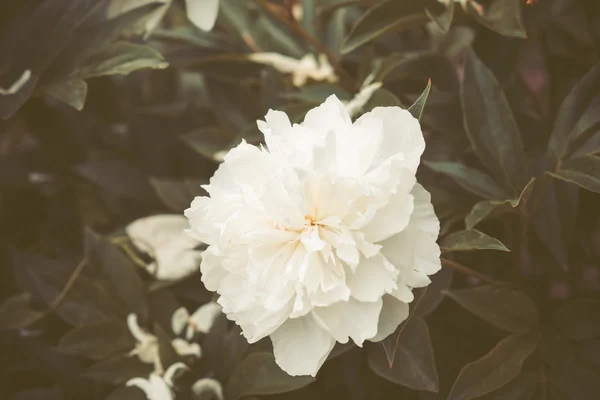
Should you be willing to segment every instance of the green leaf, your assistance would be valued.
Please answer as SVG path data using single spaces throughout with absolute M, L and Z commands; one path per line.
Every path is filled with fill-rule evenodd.
M 458 162 L 438 162 L 424 161 L 425 165 L 434 171 L 451 177 L 455 182 L 468 191 L 480 197 L 490 200 L 499 200 L 509 197 L 505 190 L 498 186 L 494 180 L 490 176 L 483 172 L 473 168 L 468 167 Z
M 417 390 L 424 390 L 438 393 L 439 383 L 432 346 L 430 339 L 428 326 L 423 318 L 415 316 L 408 321 L 399 338 L 395 360 L 391 368 L 389 364 L 384 349 L 379 346 L 374 346 L 369 353 L 369 365 L 376 374 L 392 382 Z
M 578 365 L 563 365 L 550 368 L 547 374 L 547 378 L 550 384 L 553 389 L 558 389 L 565 399 L 574 400 L 592 400 L 597 399 L 600 389 L 600 380 L 596 374 Z
M 570 302 L 565 305 L 558 310 L 556 316 L 556 321 L 561 335 L 567 338 L 575 340 L 582 340 L 589 339 L 600 336 L 600 301 L 596 300 L 578 299 Z
M 495 178 L 498 183 L 508 191 L 510 195 L 516 197 L 523 189 L 531 177 L 529 173 L 520 133 L 509 104 L 497 80 L 491 71 L 470 51 L 467 58 L 460 94 L 466 132 L 470 142 L 483 164 Z
M 70 325 L 79 326 L 111 318 L 117 315 L 112 301 L 104 291 L 99 287 L 97 283 L 88 278 L 83 276 L 81 268 L 73 268 L 71 264 L 65 264 L 33 254 L 21 252 L 13 254 L 13 267 L 18 283 L 35 297 L 42 300 Z
M 151 177 L 150 176 L 149 181 L 164 204 L 172 210 L 180 213 L 189 207 L 194 198 L 203 194 L 203 192 L 200 186 L 202 182 L 189 180 L 174 180 Z
M 408 109 L 413 117 L 420 120 L 424 108 L 431 89 L 431 79 L 429 79 L 426 87 L 422 93 L 419 97 Z
M 168 68 L 168 64 L 159 52 L 147 45 L 136 44 L 124 42 L 115 42 L 104 47 L 90 57 L 75 73 L 78 77 L 87 78 L 108 75 L 126 75 L 136 70 L 145 68 L 158 69 Z
M 103 2 L 95 0 L 67 1 L 51 0 L 43 0 L 27 4 L 36 7 L 19 19 L 15 19 L 3 27 L 3 38 L 19 38 L 19 40 L 3 40 L 0 46 L 0 53 L 6 55 L 10 54 L 10 57 L 4 57 L 0 67 L 0 86 L 9 86 L 19 78 L 27 69 L 32 74 L 26 84 L 17 93 L 6 96 L 0 95 L 0 118 L 7 119 L 21 107 L 34 92 L 35 87 L 41 77 L 72 37 L 74 31 L 81 25 L 97 10 L 102 6 Z
M 71 75 L 73 71 L 85 64 L 88 59 L 95 53 L 109 43 L 113 41 L 126 29 L 134 25 L 140 20 L 158 8 L 164 5 L 163 3 L 150 3 L 132 10 L 113 18 L 91 25 L 82 26 L 75 32 L 72 39 L 69 43 L 61 52 L 51 67 L 42 78 L 44 84 L 49 84 L 67 79 Z
M 515 290 L 507 288 L 500 288 L 489 286 L 482 286 L 473 288 L 450 290 L 444 293 L 454 300 L 460 305 L 472 313 L 494 325 L 506 331 L 514 333 L 525 333 L 531 331 L 537 323 L 538 319 L 538 315 L 535 304 L 525 293 Z
M 79 78 L 73 78 L 62 82 L 53 84 L 44 89 L 44 93 L 69 105 L 79 111 L 80 111 L 84 108 L 88 88 L 86 82 Z
M 370 111 L 376 107 L 401 106 L 400 100 L 392 93 L 386 89 L 380 88 L 375 91 L 371 97 L 364 106 L 363 109 L 366 112 Z
M 430 277 L 431 282 L 427 287 L 425 293 L 419 299 L 418 304 L 414 309 L 415 316 L 425 317 L 435 310 L 445 297 L 444 293 L 451 285 L 454 274 L 454 270 L 450 268 L 442 268 L 442 269 Z
M 118 246 L 105 239 L 100 242 L 97 249 L 99 255 L 102 263 L 104 273 L 112 283 L 119 297 L 123 302 L 126 307 L 128 313 L 134 313 L 142 320 L 147 320 L 149 313 L 145 286 L 138 273 L 138 267 L 129 257 L 124 254 Z
M 531 336 L 511 335 L 501 341 L 486 355 L 480 359 L 466 365 L 459 374 L 448 396 L 448 400 L 468 400 L 494 391 L 514 380 L 519 376 L 524 362 L 533 352 L 537 346 L 537 337 Z
M 574 86 L 563 102 L 558 112 L 558 116 L 554 125 L 548 146 L 548 153 L 557 161 L 565 158 L 577 144 L 586 140 L 589 136 L 598 130 L 592 128 L 600 123 L 600 114 L 598 110 L 600 99 L 600 61 Z
M 465 218 L 465 225 L 467 229 L 473 229 L 473 227 L 482 221 L 493 216 L 497 216 L 507 212 L 512 211 L 521 204 L 529 199 L 533 190 L 533 184 L 536 178 L 532 178 L 520 194 L 519 198 L 501 201 L 485 200 L 479 202 L 475 204 L 469 213 Z
M 275 21 L 257 5 L 251 2 L 240 1 L 236 0 L 220 0 L 220 13 L 219 18 L 235 29 L 247 45 L 251 47 L 253 51 L 260 52 L 275 52 L 294 57 L 299 58 L 305 55 L 306 51 L 300 41 L 290 32 L 288 28 Z
M 576 184 L 590 191 L 600 193 L 600 157 L 592 155 L 584 155 L 584 156 L 568 159 L 560 164 L 559 169 L 554 172 L 548 172 L 551 176 Z
M 153 365 L 142 363 L 137 357 L 133 357 L 127 354 L 117 354 L 108 358 L 95 363 L 86 369 L 80 375 L 101 382 L 113 385 L 117 385 L 125 382 L 132 378 L 143 377 L 147 377 L 153 369 Z
M 301 87 L 298 91 L 290 92 L 283 92 L 278 95 L 287 100 L 296 100 L 317 105 L 325 101 L 330 95 L 334 94 L 341 100 L 350 100 L 352 96 L 351 96 L 337 85 L 326 83 L 317 83 Z
M 523 23 L 523 19 L 521 7 L 521 0 L 494 0 L 484 5 L 482 15 L 472 3 L 467 1 L 467 8 L 471 16 L 481 24 L 502 35 L 510 37 L 523 38 L 527 38 L 527 34 Z M 482 3 L 476 3 L 480 8 Z
M 499 389 L 485 395 L 476 398 L 478 400 L 530 400 L 534 394 L 539 377 L 538 373 L 531 371 L 522 371 L 518 377 L 510 382 L 504 385 Z
M 78 355 L 94 360 L 99 360 L 104 359 L 119 351 L 127 352 L 133 349 L 136 343 L 133 337 L 127 328 L 124 322 L 116 319 L 110 319 L 102 321 L 73 329 L 61 337 L 57 349 L 61 352 L 69 354 Z
M 483 250 L 487 249 L 489 250 L 510 251 L 502 242 L 479 231 L 472 229 L 452 233 L 443 240 L 440 246 L 443 251 L 464 251 Z
M 285 393 L 302 388 L 313 382 L 313 378 L 306 376 L 300 376 L 294 377 L 290 376 L 277 365 L 272 354 L 265 352 L 257 352 L 249 355 L 242 361 L 237 366 L 230 377 L 226 387 L 226 399 L 237 400 L 245 396 L 256 395 L 267 395 Z
M 75 169 L 79 175 L 95 184 L 101 188 L 114 195 L 125 198 L 137 200 L 142 204 L 155 205 L 159 205 L 160 203 L 154 191 L 148 182 L 146 177 L 142 172 L 123 161 L 118 159 L 108 159 L 104 160 L 91 161 L 77 165 Z
M 532 203 L 537 205 L 536 211 L 533 215 L 534 226 L 538 237 L 563 269 L 568 271 L 569 265 L 568 249 L 572 240 L 576 218 L 578 214 L 579 194 L 580 190 L 578 186 L 566 182 L 562 180 L 550 179 L 540 179 L 540 184 L 535 185 L 531 198 Z
M 432 12 L 427 9 L 426 12 L 428 16 L 443 33 L 447 33 L 451 26 L 453 20 L 455 3 L 454 1 L 450 1 L 444 5 L 445 7 L 443 11 L 436 13 Z
M 30 325 L 40 319 L 45 315 L 43 311 L 33 310 L 30 304 L 32 299 L 30 293 L 25 292 L 18 295 L 13 296 L 5 300 L 0 307 L 0 331 L 24 328 Z
M 429 19 L 425 11 L 427 5 L 431 5 L 431 1 L 422 1 L 416 2 L 408 0 L 388 0 L 377 3 L 366 11 L 357 21 L 342 43 L 341 53 L 344 54 L 348 53 L 376 38 L 385 34 L 408 29 L 425 24 Z

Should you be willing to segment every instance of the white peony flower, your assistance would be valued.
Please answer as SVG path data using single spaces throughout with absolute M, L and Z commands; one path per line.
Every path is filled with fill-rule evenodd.
M 168 368 L 164 375 L 155 372 L 151 373 L 148 379 L 140 378 L 133 378 L 127 381 L 126 386 L 134 386 L 140 388 L 145 394 L 148 400 L 172 400 L 175 398 L 171 389 L 173 385 L 172 379 L 177 370 L 182 369 L 189 369 L 184 363 L 175 363 Z
M 213 394 L 215 398 L 219 400 L 223 400 L 224 398 L 222 386 L 219 381 L 211 378 L 202 378 L 194 383 L 191 389 L 194 394 L 200 398 L 203 398 L 202 395 Z
M 217 302 L 209 302 L 199 307 L 190 317 L 189 313 L 185 307 L 181 307 L 174 312 L 172 316 L 172 329 L 175 334 L 179 335 L 186 327 L 186 339 L 190 341 L 197 332 L 205 333 L 205 334 L 209 332 L 215 320 L 222 312 L 222 308 Z
M 151 14 L 142 20 L 138 26 L 133 27 L 132 33 L 149 35 L 160 23 L 173 0 L 111 0 L 107 9 L 107 16 L 111 18 L 143 6 L 153 3 L 163 3 L 163 5 L 154 10 Z M 186 0 L 186 10 L 188 19 L 199 28 L 205 31 L 209 31 L 213 29 L 218 16 L 219 0 Z
M 162 366 L 159 354 L 159 344 L 156 336 L 143 330 L 139 325 L 137 315 L 133 314 L 129 314 L 127 317 L 127 325 L 132 335 L 137 341 L 135 348 L 128 354 L 131 356 L 136 356 L 144 363 L 153 364 L 155 371 L 162 372 Z
M 132 242 L 139 251 L 149 254 L 155 260 L 145 266 L 149 273 L 155 275 L 157 279 L 171 281 L 181 279 L 197 271 L 201 257 L 201 251 L 193 250 L 200 243 L 185 234 L 184 230 L 188 228 L 189 224 L 185 217 L 178 215 L 167 215 L 151 216 L 136 220 L 125 228 L 127 235 L 131 238 Z
M 189 235 L 209 245 L 201 262 L 202 279 L 208 289 L 220 294 L 218 302 L 229 319 L 235 321 L 251 343 L 270 335 L 277 364 L 290 375 L 315 375 L 337 342 L 346 343 L 351 339 L 360 347 L 365 340 L 378 341 L 391 334 L 408 315 L 408 305 L 413 299 L 412 288 L 430 284 L 428 276 L 440 270 L 440 250 L 436 242 L 440 227 L 428 194 L 416 181 L 415 175 L 425 144 L 419 123 L 409 112 L 398 107 L 378 107 L 352 122 L 344 106 L 334 95 L 320 106 L 308 112 L 303 123 L 292 125 L 285 113 L 271 110 L 258 125 L 265 138 L 266 148 L 259 148 L 243 142 L 227 154 L 206 189 L 211 197 L 196 197 L 185 213 L 190 221 Z
M 333 83 L 338 81 L 338 77 L 335 73 L 334 69 L 329 62 L 325 54 L 319 54 L 318 59 L 311 53 L 306 54 L 302 59 L 297 59 L 277 53 L 269 52 L 263 53 L 255 53 L 248 55 L 248 59 L 260 64 L 272 66 L 279 72 L 292 75 L 292 84 L 297 87 L 304 86 L 309 78 L 318 81 L 327 81 Z

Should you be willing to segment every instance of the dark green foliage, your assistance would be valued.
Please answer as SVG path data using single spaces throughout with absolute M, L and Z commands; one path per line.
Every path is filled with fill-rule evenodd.
M 221 382 L 227 400 L 247 399 L 598 400 L 600 394 L 600 15 L 594 1 L 562 0 L 477 0 L 440 2 L 436 0 L 221 0 L 218 23 L 212 32 L 202 32 L 186 19 L 184 1 L 173 1 L 159 26 L 147 36 L 130 33 L 161 7 L 157 2 L 143 5 L 111 19 L 105 17 L 109 0 L 19 0 L 0 3 L 0 398 L 14 400 L 144 400 L 142 391 L 124 385 L 132 377 L 148 377 L 153 368 L 129 354 L 136 343 L 126 325 L 127 314 L 136 314 L 143 329 L 155 335 L 164 364 L 183 361 L 190 367 L 175 378 L 177 399 L 198 399 L 188 388 L 199 378 L 212 377 Z M 268 338 L 250 346 L 237 327 L 221 315 L 208 333 L 196 333 L 191 341 L 202 347 L 202 358 L 178 356 L 171 342 L 186 335 L 172 330 L 171 315 L 182 306 L 191 312 L 215 298 L 203 287 L 198 272 L 179 282 L 157 282 L 142 266 L 149 256 L 135 251 L 122 228 L 136 219 L 155 214 L 182 213 L 213 174 L 225 152 L 242 141 L 261 143 L 256 123 L 270 108 L 286 111 L 294 123 L 332 94 L 347 102 L 365 85 L 381 82 L 360 112 L 379 106 L 402 106 L 421 122 L 427 146 L 417 178 L 430 193 L 441 224 L 442 269 L 427 288 L 415 289 L 408 319 L 382 343 L 337 344 L 316 378 L 288 376 L 276 365 Z M 271 52 L 299 59 L 308 54 L 324 54 L 339 78 L 337 82 L 314 82 L 295 88 L 289 74 L 249 59 L 250 53 Z

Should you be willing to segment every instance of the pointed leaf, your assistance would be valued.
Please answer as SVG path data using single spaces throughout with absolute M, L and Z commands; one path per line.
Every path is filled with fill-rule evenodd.
M 274 356 L 270 353 L 264 352 L 257 352 L 249 355 L 239 363 L 229 379 L 226 390 L 226 399 L 238 400 L 245 396 L 254 395 L 266 395 L 283 393 L 299 389 L 313 382 L 313 378 L 306 376 L 300 376 L 294 377 L 290 376 L 279 367 L 275 362 Z
M 85 78 L 107 75 L 126 75 L 133 71 L 146 68 L 161 69 L 168 67 L 168 64 L 159 52 L 147 45 L 136 44 L 124 42 L 118 42 L 107 45 L 91 56 L 75 73 L 78 76 Z
M 556 120 L 548 146 L 548 152 L 557 161 L 566 157 L 572 149 L 570 145 L 573 141 L 581 142 L 586 133 L 590 134 L 595 131 L 589 128 L 597 125 L 600 120 L 600 115 L 597 108 L 600 104 L 600 61 L 578 82 L 564 100 L 558 112 L 558 116 Z
M 202 194 L 202 189 L 200 188 L 201 182 L 197 181 L 181 181 L 150 177 L 149 182 L 154 188 L 158 196 L 163 202 L 167 206 L 173 211 L 182 212 L 189 207 L 194 197 Z
M 482 9 L 481 14 L 471 1 L 466 3 L 469 14 L 473 16 L 478 22 L 502 35 L 511 37 L 522 38 L 526 38 L 527 34 L 523 23 L 523 19 L 521 7 L 521 0 L 494 0 L 481 7 L 481 3 L 477 3 Z
M 600 157 L 592 155 L 586 155 L 564 161 L 560 166 L 558 170 L 554 172 L 548 172 L 552 176 L 578 185 L 590 191 L 600 193 Z
M 0 307 L 0 331 L 24 328 L 40 319 L 45 315 L 43 311 L 38 311 L 31 308 L 31 295 L 26 292 L 13 296 L 5 300 Z
M 44 89 L 44 93 L 69 105 L 79 111 L 80 111 L 84 108 L 88 88 L 86 82 L 78 78 L 73 78 L 68 80 L 48 86 Z
M 501 201 L 487 200 L 481 201 L 475 204 L 469 213 L 465 218 L 465 225 L 467 229 L 471 229 L 480 222 L 493 216 L 497 216 L 511 211 L 520 205 L 524 201 L 526 202 L 529 198 L 533 190 L 533 184 L 536 178 L 532 178 L 520 194 L 519 198 L 515 199 Z
M 440 246 L 443 251 L 463 251 L 482 250 L 486 249 L 504 251 L 510 251 L 504 244 L 497 239 L 491 237 L 479 231 L 472 229 L 468 230 L 465 230 L 452 233 L 443 240 Z
M 537 346 L 537 337 L 531 336 L 511 335 L 501 341 L 486 355 L 480 359 L 466 365 L 459 374 L 448 396 L 448 400 L 468 400 L 489 393 L 502 387 L 519 376 L 524 362 L 533 352 Z
M 531 400 L 536 388 L 539 378 L 538 373 L 531 371 L 522 371 L 518 377 L 509 383 L 497 390 L 477 398 L 477 400 Z
M 575 340 L 582 340 L 589 339 L 600 336 L 600 301 L 583 299 L 577 299 L 566 304 L 557 311 L 556 320 L 561 335 L 567 338 Z
M 524 333 L 530 331 L 537 324 L 538 314 L 535 305 L 527 295 L 519 291 L 507 288 L 499 288 L 488 286 L 482 286 L 474 288 L 450 290 L 444 293 L 454 300 L 460 305 L 472 313 L 498 327 L 509 332 L 518 333 Z
M 425 317 L 434 311 L 443 300 L 445 297 L 444 293 L 451 285 L 454 274 L 454 270 L 450 268 L 443 268 L 431 277 L 430 276 L 431 281 L 422 297 L 419 298 L 419 303 L 414 309 L 415 316 Z
M 57 349 L 64 353 L 83 356 L 90 359 L 97 360 L 104 359 L 118 351 L 128 352 L 133 349 L 135 345 L 135 341 L 124 322 L 116 319 L 109 319 L 107 320 L 76 328 L 63 335 L 60 340 Z
M 117 354 L 106 359 L 99 361 L 83 371 L 82 376 L 101 382 L 116 385 L 123 383 L 130 379 L 138 377 L 147 377 L 153 369 L 152 365 L 143 363 L 135 356 L 131 356 L 127 354 Z
M 530 179 L 527 164 L 519 130 L 506 97 L 493 73 L 479 60 L 472 50 L 468 55 L 465 67 L 464 76 L 460 92 L 465 128 L 470 142 L 482 162 L 501 185 L 508 190 L 510 195 L 516 197 L 522 190 Z
M 596 374 L 589 370 L 577 365 L 562 365 L 553 367 L 548 370 L 547 377 L 548 381 L 553 389 L 557 389 L 565 397 L 561 397 L 570 400 L 595 400 L 600 392 L 600 380 Z
M 425 320 L 420 317 L 414 316 L 407 323 L 399 340 L 394 364 L 390 368 L 384 349 L 379 346 L 374 346 L 369 353 L 369 365 L 376 374 L 392 382 L 417 390 L 422 390 L 438 392 L 439 388 L 439 383 L 434 356 L 429 334 L 429 330 Z
M 420 120 L 423 110 L 431 89 L 431 79 L 429 79 L 426 87 L 415 103 L 410 106 L 408 110 L 413 116 L 415 118 Z
M 105 239 L 99 243 L 97 250 L 102 262 L 103 270 L 107 277 L 113 284 L 118 295 L 125 305 L 128 313 L 134 313 L 142 320 L 148 319 L 148 308 L 145 285 L 138 274 L 138 268 L 132 260 L 122 252 L 118 246 Z
M 366 43 L 384 34 L 412 28 L 426 23 L 429 19 L 425 11 L 427 6 L 437 7 L 428 0 L 416 2 L 408 0 L 388 0 L 377 3 L 369 9 L 360 17 L 342 43 L 341 53 L 346 54 Z
M 569 256 L 568 252 L 573 236 L 575 221 L 578 214 L 579 194 L 581 188 L 570 183 L 556 179 L 540 179 L 540 184 L 535 186 L 531 198 L 532 202 L 537 205 L 536 212 L 532 215 L 536 234 L 561 267 L 565 270 L 569 270 Z
M 436 25 L 443 33 L 447 33 L 449 30 L 453 20 L 454 14 L 455 1 L 450 1 L 443 5 L 446 7 L 443 11 L 435 13 L 427 9 L 426 12 L 428 16 Z
M 425 165 L 434 171 L 451 177 L 455 182 L 468 191 L 480 197 L 490 200 L 500 200 L 509 197 L 505 190 L 498 186 L 494 180 L 487 174 L 476 169 L 467 167 L 461 163 L 455 162 L 435 162 L 425 161 Z

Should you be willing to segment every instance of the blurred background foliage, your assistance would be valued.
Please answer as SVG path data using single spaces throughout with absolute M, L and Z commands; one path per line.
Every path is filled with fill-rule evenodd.
M 427 100 L 420 120 L 428 143 L 418 178 L 431 193 L 442 227 L 443 268 L 428 289 L 417 294 L 409 319 L 388 339 L 361 349 L 347 345 L 336 348 L 316 379 L 287 377 L 274 363 L 268 340 L 249 347 L 237 329 L 220 317 L 209 333 L 196 338 L 204 355 L 176 380 L 176 399 L 201 398 L 186 388 L 201 377 L 213 377 L 223 384 L 226 398 L 321 399 L 381 399 L 592 400 L 600 397 L 600 95 L 600 10 L 595 1 L 575 0 L 420 0 L 220 0 L 216 28 L 204 33 L 188 20 L 184 1 L 157 2 L 138 1 L 139 6 L 108 19 L 109 0 L 24 0 L 0 3 L 0 287 L 0 398 L 15 400 L 50 399 L 144 399 L 142 391 L 122 386 L 128 378 L 148 375 L 150 367 L 127 355 L 134 343 L 124 321 L 132 311 L 158 337 L 165 366 L 180 359 L 171 349 L 171 313 L 182 305 L 194 309 L 212 299 L 197 274 L 176 282 L 160 282 L 145 272 L 114 238 L 123 237 L 123 227 L 138 218 L 161 213 L 181 213 L 215 170 L 224 152 L 244 139 L 255 144 L 261 140 L 255 123 L 270 108 L 284 110 L 296 121 L 331 94 L 354 104 L 357 115 L 382 104 L 408 107 L 418 99 Z M 148 30 L 150 18 L 161 22 Z

